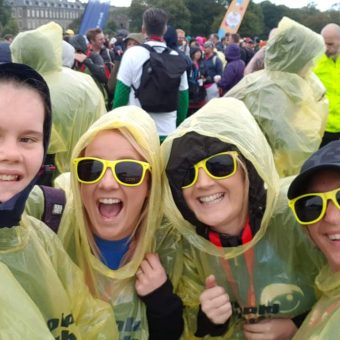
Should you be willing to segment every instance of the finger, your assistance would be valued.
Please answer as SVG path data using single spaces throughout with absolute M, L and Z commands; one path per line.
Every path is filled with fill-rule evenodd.
M 144 274 L 148 275 L 148 273 L 152 272 L 153 269 L 152 268 L 148 260 L 146 259 L 144 259 L 141 264 L 140 267 L 142 270 Z
M 216 286 L 217 286 L 217 284 L 216 279 L 214 275 L 211 275 L 207 277 L 205 283 L 205 287 L 208 289 L 212 288 Z
M 223 297 L 224 295 L 228 297 L 228 301 L 229 300 L 229 296 L 226 293 L 223 287 L 217 286 L 212 288 L 204 290 L 201 295 L 201 300 L 213 300 L 217 298 L 219 299 Z
M 266 338 L 264 334 L 262 333 L 255 333 L 244 331 L 244 334 L 247 340 L 265 340 Z
M 261 321 L 254 323 L 252 323 L 244 324 L 244 330 L 254 333 L 265 333 L 269 331 L 269 326 L 268 321 L 270 320 L 261 320 Z
M 162 265 L 160 261 L 160 259 L 157 253 L 149 253 L 146 255 L 146 259 L 149 263 L 152 269 L 158 269 L 163 266 Z
M 136 273 L 137 278 L 138 277 L 143 274 L 143 272 L 141 268 L 139 268 Z

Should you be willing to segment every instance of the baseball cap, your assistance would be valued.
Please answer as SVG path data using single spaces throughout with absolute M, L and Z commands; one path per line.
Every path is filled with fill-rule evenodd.
M 67 29 L 65 32 L 65 34 L 70 35 L 74 36 L 73 35 L 75 34 L 73 30 L 71 29 Z
M 214 46 L 213 42 L 209 41 L 208 41 L 204 43 L 204 48 L 214 48 Z
M 326 145 L 314 153 L 310 158 L 306 160 L 301 169 L 300 173 L 292 182 L 288 190 L 288 198 L 292 199 L 296 197 L 305 192 L 307 183 L 313 175 L 321 170 L 336 169 L 340 170 L 340 140 L 336 140 Z

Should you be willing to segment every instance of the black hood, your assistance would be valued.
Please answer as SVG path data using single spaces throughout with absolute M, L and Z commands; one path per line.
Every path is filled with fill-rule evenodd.
M 265 210 L 266 194 L 263 181 L 256 171 L 253 165 L 241 155 L 240 151 L 234 145 L 225 143 L 217 138 L 201 135 L 195 132 L 190 132 L 181 137 L 174 139 L 166 168 L 166 172 L 174 201 L 185 220 L 194 225 L 198 234 L 208 239 L 210 227 L 199 221 L 187 205 L 183 196 L 181 186 L 182 188 L 183 179 L 188 169 L 201 160 L 218 153 L 226 151 L 238 151 L 240 158 L 245 165 L 247 170 L 250 184 L 249 191 L 249 218 L 253 236 L 259 230 L 262 218 Z M 223 246 L 237 246 L 242 244 L 241 236 L 220 235 Z

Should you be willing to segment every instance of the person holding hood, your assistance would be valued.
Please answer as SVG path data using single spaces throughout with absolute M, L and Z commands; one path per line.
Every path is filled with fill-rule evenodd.
M 62 30 L 61 26 L 52 22 L 36 29 L 24 32 L 18 34 L 11 45 L 12 57 L 14 62 L 21 63 L 28 65 L 34 69 L 42 75 L 50 88 L 53 113 L 53 121 L 54 133 L 52 134 L 48 152 L 48 156 L 47 163 L 54 164 L 57 168 L 56 174 L 70 171 L 69 164 L 72 150 L 80 137 L 96 119 L 106 112 L 104 101 L 102 96 L 96 85 L 90 76 L 81 73 L 62 66 Z
M 140 340 L 155 339 L 178 339 L 182 332 L 183 325 L 181 300 L 173 292 L 171 283 L 155 251 L 156 228 L 160 225 L 162 216 L 161 175 L 159 160 L 159 141 L 154 121 L 143 109 L 133 106 L 125 106 L 113 110 L 96 121 L 80 139 L 72 153 L 71 184 L 71 194 L 68 200 L 60 227 L 59 234 L 67 251 L 84 272 L 87 283 L 94 295 L 110 303 L 113 307 L 121 339 L 136 339 Z
M 297 221 L 309 236 L 315 245 L 325 256 L 327 262 L 316 278 L 315 283 L 318 290 L 322 295 L 300 328 L 294 339 L 338 339 L 340 332 L 340 250 L 339 246 L 340 224 L 340 141 L 333 141 L 323 147 L 311 156 L 304 164 L 299 175 L 295 177 L 288 190 L 289 205 Z
M 52 122 L 49 90 L 45 81 L 39 74 L 27 65 L 12 63 L 0 64 L 0 263 L 5 265 L 38 309 L 53 338 L 91 339 L 117 339 L 117 331 L 114 318 L 110 306 L 102 301 L 93 298 L 85 284 L 82 273 L 74 264 L 66 253 L 58 237 L 41 222 L 23 212 L 26 200 L 37 178 L 47 152 Z M 22 293 L 10 297 L 14 300 L 23 297 L 22 306 L 28 305 Z M 32 321 L 40 318 L 32 316 Z
M 170 223 L 168 241 L 163 244 L 164 249 L 172 248 L 166 254 L 172 270 L 177 270 L 171 264 L 177 255 L 176 242 L 183 251 L 183 273 L 172 273 L 173 277 L 181 275 L 175 289 L 184 302 L 185 327 L 184 339 L 208 336 L 220 336 L 219 339 L 290 339 L 315 301 L 313 279 L 321 265 L 322 261 L 304 233 L 299 228 L 289 210 L 286 197 L 286 182 L 280 182 L 273 160 L 271 149 L 256 122 L 243 103 L 233 98 L 219 98 L 211 101 L 184 122 L 162 144 L 162 162 L 165 168 L 164 189 L 165 214 Z
M 319 148 L 326 124 L 328 111 L 328 104 L 325 98 L 325 89 L 319 80 L 312 72 L 314 60 L 322 54 L 324 50 L 323 38 L 318 34 L 288 18 L 284 17 L 279 23 L 278 28 L 268 42 L 265 55 L 265 69 L 246 76 L 225 95 L 243 101 L 258 123 L 273 151 L 274 159 L 280 177 L 284 177 L 297 174 L 304 161 Z

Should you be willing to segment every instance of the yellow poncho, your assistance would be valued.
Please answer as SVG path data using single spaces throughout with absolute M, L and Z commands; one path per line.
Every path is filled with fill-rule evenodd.
M 106 114 L 90 127 L 88 131 L 81 137 L 74 150 L 72 158 L 78 157 L 84 149 L 95 137 L 101 131 L 109 129 L 116 129 L 123 128 L 127 129 L 147 156 L 146 160 L 152 167 L 152 181 L 148 198 L 147 212 L 143 223 L 139 226 L 140 238 L 131 260 L 117 270 L 112 270 L 102 263 L 100 259 L 94 256 L 88 238 L 89 231 L 80 196 L 79 185 L 72 167 L 71 172 L 71 191 L 64 214 L 59 234 L 66 249 L 74 260 L 85 272 L 89 285 L 97 296 L 112 304 L 119 330 L 121 339 L 128 338 L 142 340 L 148 340 L 148 327 L 144 304 L 138 297 L 135 291 L 135 274 L 146 253 L 154 250 L 154 236 L 156 228 L 160 225 L 161 212 L 161 188 L 159 154 L 159 141 L 154 122 L 146 112 L 139 108 L 131 106 L 116 109 Z
M 164 210 L 170 226 L 167 231 L 164 225 L 165 235 L 159 246 L 162 259 L 173 278 L 177 292 L 183 300 L 186 326 L 184 339 L 195 339 L 196 321 L 199 304 L 199 297 L 204 288 L 205 279 L 211 274 L 216 275 L 217 283 L 225 288 L 233 305 L 233 313 L 228 333 L 219 339 L 232 339 L 243 338 L 242 326 L 247 318 L 292 318 L 309 310 L 315 301 L 314 286 L 314 278 L 321 266 L 320 258 L 301 229 L 297 224 L 287 205 L 286 192 L 288 179 L 281 183 L 276 171 L 271 150 L 256 122 L 242 102 L 232 98 L 221 98 L 212 100 L 200 110 L 181 124 L 173 134 L 169 135 L 161 147 L 163 164 L 167 167 L 174 141 L 181 138 L 189 132 L 218 139 L 222 142 L 236 146 L 245 159 L 249 161 L 263 181 L 266 192 L 265 210 L 260 223 L 260 228 L 251 241 L 240 246 L 220 248 L 196 233 L 196 227 L 184 218 L 175 204 L 168 179 L 164 178 Z M 198 149 L 184 148 L 172 155 L 180 165 Z M 210 148 L 207 143 L 200 149 Z M 176 192 L 182 190 L 176 187 Z M 253 199 L 257 199 L 256 192 Z

